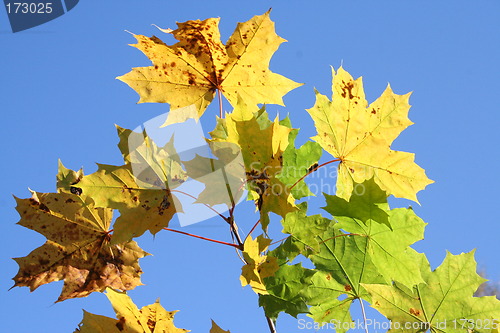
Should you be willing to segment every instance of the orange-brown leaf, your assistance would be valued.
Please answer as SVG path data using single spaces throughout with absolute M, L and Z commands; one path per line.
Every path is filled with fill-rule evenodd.
M 95 291 L 101 292 L 107 287 L 122 290 L 130 290 L 141 284 L 140 279 L 141 270 L 137 260 L 149 254 L 139 248 L 135 242 L 131 241 L 111 246 L 109 228 L 112 217 L 112 210 L 103 208 L 95 208 L 92 199 L 66 193 L 40 193 L 32 192 L 32 197 L 28 199 L 22 199 L 16 198 L 17 204 L 16 208 L 21 216 L 20 225 L 38 232 L 47 238 L 46 243 L 31 252 L 28 256 L 14 259 L 19 265 L 19 271 L 13 279 L 16 286 L 27 286 L 33 291 L 42 285 L 55 281 L 64 280 L 64 285 L 61 293 L 57 301 L 62 301 L 69 298 L 84 297 Z

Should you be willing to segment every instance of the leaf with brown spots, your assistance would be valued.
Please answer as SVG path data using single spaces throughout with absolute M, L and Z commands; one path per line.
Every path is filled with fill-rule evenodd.
M 174 214 L 181 210 L 181 204 L 166 185 L 151 188 L 140 185 L 130 171 L 128 165 L 119 166 L 105 165 L 99 165 L 98 170 L 94 173 L 83 177 L 76 185 L 81 188 L 84 195 L 91 196 L 95 201 L 95 206 L 118 209 L 120 214 L 113 226 L 114 230 L 112 241 L 118 243 L 129 240 L 134 237 L 138 237 L 148 230 L 154 234 L 167 227 Z
M 130 290 L 141 284 L 140 279 L 142 272 L 137 261 L 148 254 L 132 241 L 114 245 L 110 244 L 111 237 L 109 230 L 112 217 L 112 209 L 95 208 L 93 202 L 90 198 L 66 193 L 40 193 L 32 192 L 32 197 L 28 199 L 22 199 L 16 198 L 17 204 L 16 208 L 21 216 L 20 225 L 38 232 L 47 237 L 47 242 L 24 257 L 15 259 L 19 266 L 19 271 L 13 279 L 16 286 L 28 286 L 33 291 L 42 285 L 55 281 L 64 280 L 64 285 L 60 296 L 57 301 L 62 301 L 69 298 L 84 297 L 95 291 L 101 292 L 107 287 L 122 290 Z
M 263 111 L 259 114 L 252 112 L 252 108 L 248 106 L 240 99 L 234 111 L 218 123 L 219 130 L 212 132 L 213 140 L 217 142 L 227 142 L 236 144 L 240 147 L 245 169 L 248 187 L 250 191 L 250 197 L 255 200 L 256 205 L 260 213 L 261 226 L 266 229 L 269 222 L 269 211 L 284 217 L 288 213 L 295 210 L 295 200 L 290 190 L 291 184 L 285 184 L 278 178 L 283 169 L 283 154 L 289 143 L 288 137 L 292 129 L 284 125 L 277 117 L 274 122 L 268 119 L 267 112 Z M 218 136 L 219 132 L 226 135 Z
M 373 177 L 375 181 L 387 194 L 409 199 L 417 202 L 416 193 L 434 182 L 426 177 L 425 171 L 414 162 L 414 154 L 405 152 L 391 150 L 391 144 L 405 128 L 412 124 L 407 116 L 410 105 L 408 104 L 409 94 L 403 95 L 394 94 L 389 85 L 376 101 L 369 105 L 366 101 L 361 79 L 354 80 L 351 75 L 341 67 L 337 73 L 333 71 L 333 80 L 332 87 L 333 93 L 331 102 L 327 97 L 316 92 L 316 102 L 312 109 L 307 110 L 313 119 L 318 134 L 313 139 L 319 143 L 325 150 L 340 160 L 337 183 L 336 195 L 349 201 L 355 183 L 361 183 Z
M 93 333 L 97 332 L 116 333 L 183 333 L 190 332 L 189 330 L 177 328 L 173 322 L 176 311 L 166 311 L 161 305 L 158 300 L 153 304 L 145 306 L 139 310 L 127 294 L 108 289 L 105 293 L 112 305 L 118 319 L 113 319 L 108 317 L 97 315 L 84 311 L 84 316 L 82 321 L 73 333 Z
M 159 38 L 134 35 L 139 43 L 132 45 L 144 53 L 152 62 L 153 66 L 133 68 L 132 71 L 118 78 L 134 89 L 140 96 L 139 103 L 151 102 L 170 103 L 172 111 L 191 105 L 195 106 L 199 117 L 214 98 L 217 88 L 234 107 L 240 95 L 248 104 L 255 105 L 262 103 L 283 105 L 282 96 L 301 85 L 269 70 L 270 59 L 281 43 L 285 41 L 275 33 L 274 24 L 269 17 L 270 12 L 261 15 L 256 16 L 246 22 L 238 24 L 234 32 L 225 45 L 221 42 L 218 26 L 219 18 L 210 18 L 203 21 L 193 20 L 178 24 L 178 29 L 171 31 L 164 31 L 172 34 L 179 42 L 170 46 L 162 42 Z
M 70 193 L 77 194 L 82 194 L 80 193 L 77 192 L 82 191 L 78 188 L 73 186 L 75 184 L 83 177 L 83 169 L 76 171 L 68 169 L 64 166 L 60 160 L 58 162 L 58 173 L 56 177 L 57 181 L 56 185 L 58 192 Z
M 256 294 L 267 295 L 268 293 L 262 279 L 272 276 L 279 268 L 277 258 L 261 254 L 268 249 L 271 242 L 271 240 L 261 235 L 254 239 L 250 236 L 248 236 L 244 243 L 243 256 L 246 263 L 242 268 L 240 279 L 242 286 L 250 285 Z

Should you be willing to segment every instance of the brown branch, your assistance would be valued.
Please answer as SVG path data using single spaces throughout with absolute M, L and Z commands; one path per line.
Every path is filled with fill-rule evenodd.
M 260 218 L 254 225 L 247 235 L 245 239 L 245 242 L 246 240 L 252 233 L 255 229 L 260 223 Z
M 213 242 L 220 244 L 227 245 L 233 247 L 238 248 L 238 245 L 221 241 L 208 238 L 196 235 L 181 231 L 164 227 L 163 229 L 169 231 L 186 235 L 192 237 L 201 239 Z
M 220 213 L 212 207 L 204 203 L 200 202 L 202 204 L 206 207 L 214 212 L 218 215 L 225 221 L 228 223 L 229 223 L 229 219 Z M 187 196 L 196 200 L 198 199 L 194 196 L 185 192 L 173 189 L 172 188 L 171 192 L 175 192 L 183 194 Z

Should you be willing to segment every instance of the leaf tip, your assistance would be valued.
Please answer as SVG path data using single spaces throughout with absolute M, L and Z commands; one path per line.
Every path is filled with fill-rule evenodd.
M 150 24 L 155 27 L 159 30 L 165 33 L 172 33 L 173 31 L 172 29 L 168 28 L 165 29 L 161 28 L 155 24 Z

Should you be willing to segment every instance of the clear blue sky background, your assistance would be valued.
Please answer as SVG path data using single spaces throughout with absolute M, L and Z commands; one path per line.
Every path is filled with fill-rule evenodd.
M 476 259 L 492 279 L 500 280 L 499 204 L 500 80 L 500 1 L 112 1 L 103 1 L 82 1 L 69 13 L 44 25 L 16 34 L 11 33 L 4 10 L 0 8 L 0 109 L 3 126 L 0 135 L 0 216 L 2 227 L 0 246 L 0 332 L 72 332 L 82 317 L 82 308 L 94 313 L 114 316 L 107 299 L 97 292 L 86 298 L 52 304 L 59 294 L 62 282 L 42 286 L 32 294 L 24 287 L 7 291 L 18 268 L 12 257 L 23 257 L 45 241 L 41 235 L 15 224 L 19 219 L 12 196 L 29 197 L 28 187 L 41 192 L 54 192 L 58 157 L 73 170 L 83 166 L 87 174 L 95 170 L 95 163 L 121 164 L 114 124 L 132 128 L 168 110 L 165 104 L 135 104 L 139 98 L 134 91 L 114 78 L 127 72 L 133 67 L 148 65 L 149 61 L 141 52 L 126 45 L 135 41 L 125 30 L 144 35 L 160 34 L 151 24 L 174 28 L 176 21 L 222 17 L 220 26 L 224 42 L 238 23 L 273 8 L 271 18 L 276 22 L 278 34 L 290 41 L 281 46 L 271 62 L 271 69 L 306 85 L 285 96 L 286 110 L 270 105 L 270 114 L 290 112 L 294 126 L 302 128 L 298 140 L 301 144 L 314 134 L 312 121 L 304 110 L 314 104 L 313 87 L 330 96 L 331 82 L 330 65 L 337 68 L 341 64 L 355 76 L 363 76 L 368 100 L 373 101 L 389 83 L 400 94 L 412 91 L 410 117 L 415 123 L 396 140 L 394 148 L 416 153 L 416 160 L 436 182 L 418 195 L 421 206 L 413 205 L 417 213 L 428 223 L 425 239 L 416 245 L 417 250 L 426 252 L 434 268 L 441 263 L 447 249 L 456 254 L 476 248 Z M 165 308 L 182 310 L 176 316 L 177 326 L 197 332 L 208 332 L 211 318 L 232 332 L 266 332 L 267 327 L 256 297 L 249 288 L 241 288 L 239 281 L 241 262 L 230 248 L 162 231 L 154 240 L 149 234 L 139 239 L 140 246 L 154 255 L 141 260 L 144 285 L 129 293 L 139 307 L 151 303 L 159 296 Z M 187 226 L 186 231 L 228 241 L 226 227 L 218 220 Z M 299 332 L 296 320 L 286 315 L 278 322 L 278 332 Z M 204 119 L 205 129 L 211 130 L 216 109 L 211 107 Z M 256 220 L 240 217 L 242 230 L 247 231 Z M 409 205 L 403 201 L 394 201 L 395 205 Z

